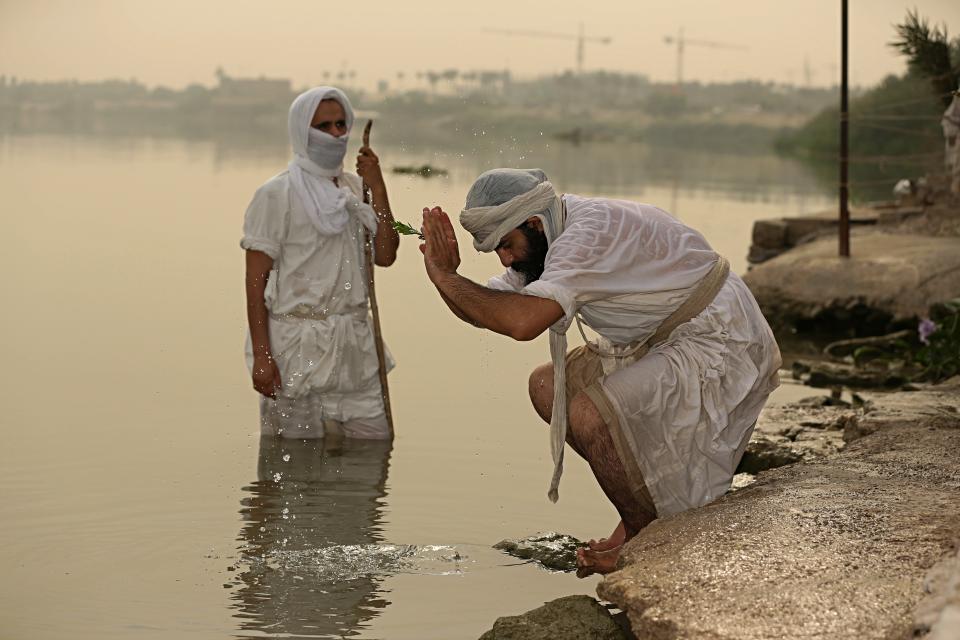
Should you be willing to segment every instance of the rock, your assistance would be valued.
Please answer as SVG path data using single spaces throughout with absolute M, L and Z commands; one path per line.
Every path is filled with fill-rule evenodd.
M 593 598 L 585 595 L 576 595 L 559 598 L 546 603 L 541 607 L 518 616 L 506 616 L 497 619 L 492 628 L 481 636 L 481 640 L 627 640 L 630 636 L 625 634 L 606 608 Z
M 548 569 L 559 571 L 576 571 L 576 549 L 584 544 L 577 539 L 571 536 L 554 532 L 546 532 L 516 540 L 506 539 L 492 546 L 518 558 L 533 560 Z
M 747 449 L 750 455 L 745 454 L 748 466 L 774 468 L 802 460 L 809 462 L 817 460 L 841 450 L 845 445 L 842 434 L 842 429 L 847 420 L 858 415 L 865 409 L 850 406 L 838 398 L 830 396 L 821 396 L 781 405 L 768 405 L 762 412 Z
M 801 406 L 818 408 L 832 406 L 848 407 L 852 404 L 849 402 L 845 401 L 841 398 L 832 396 L 815 396 L 801 399 L 796 404 Z
M 838 257 L 835 237 L 821 238 L 794 248 L 751 269 L 744 277 L 768 320 L 776 327 L 792 326 L 804 329 L 820 326 L 831 329 L 857 327 L 860 335 L 879 334 L 902 328 L 904 323 L 912 323 L 916 317 L 924 315 L 931 304 L 960 296 L 960 253 L 957 249 L 957 238 L 871 232 L 852 232 L 850 258 Z
M 846 422 L 843 428 L 843 440 L 847 443 L 853 442 L 878 430 L 883 424 L 876 421 L 864 421 L 854 418 Z
M 881 228 L 894 227 L 902 227 L 905 223 L 910 222 L 912 218 L 917 218 L 925 213 L 925 209 L 921 207 L 903 207 L 880 212 L 878 217 L 877 226 Z
M 775 249 L 766 249 L 752 244 L 749 249 L 747 258 L 749 265 L 758 264 L 771 259 L 781 254 L 785 249 L 781 248 Z
M 759 220 L 754 223 L 752 231 L 752 246 L 763 249 L 771 249 L 782 250 L 786 248 L 787 230 L 787 222 L 783 219 L 771 219 L 767 220 Z
M 734 475 L 729 491 L 731 492 L 739 490 L 751 485 L 756 481 L 756 476 L 748 473 L 738 473 Z
M 832 211 L 819 214 L 796 217 L 766 219 L 755 221 L 752 231 L 752 239 L 748 259 L 751 264 L 757 264 L 770 259 L 794 247 L 826 234 L 835 234 L 838 222 L 836 215 Z M 858 225 L 875 225 L 878 219 L 878 212 L 870 208 L 851 210 L 851 223 Z
M 955 553 L 933 566 L 924 579 L 923 588 L 926 595 L 914 611 L 913 637 L 924 637 L 928 640 L 960 640 L 960 555 Z
M 960 530 L 960 430 L 960 412 L 949 410 L 960 401 L 960 377 L 939 385 L 927 385 L 914 393 L 868 394 L 875 409 L 858 419 L 875 427 L 873 434 L 853 442 L 838 454 L 765 472 L 757 482 L 707 505 L 655 521 L 625 545 L 618 571 L 603 578 L 597 594 L 626 611 L 636 638 L 656 640 L 695 638 L 754 640 L 804 637 L 881 639 L 908 637 L 913 628 L 938 640 L 958 640 L 960 575 L 948 566 L 950 580 L 935 582 L 928 575 L 929 568 L 955 553 Z M 926 592 L 942 595 L 929 610 L 919 611 Z
M 784 445 L 761 437 L 750 441 L 736 470 L 736 474 L 745 473 L 755 475 L 761 471 L 772 469 L 797 462 L 803 458 L 802 454 Z

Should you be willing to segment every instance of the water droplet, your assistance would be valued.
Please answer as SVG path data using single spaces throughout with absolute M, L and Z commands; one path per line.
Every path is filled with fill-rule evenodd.
M 284 454 L 282 457 L 282 458 L 284 462 L 289 462 L 290 458 L 291 460 L 291 455 L 289 454 Z
M 344 288 L 345 290 L 349 290 L 352 288 L 352 284 L 348 282 L 344 284 Z

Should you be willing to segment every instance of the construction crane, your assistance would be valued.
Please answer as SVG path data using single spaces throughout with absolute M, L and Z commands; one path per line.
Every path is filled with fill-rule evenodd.
M 677 78 L 676 83 L 678 88 L 682 86 L 683 78 L 683 63 L 685 47 L 688 45 L 701 46 L 718 49 L 737 50 L 746 50 L 749 48 L 744 46 L 698 39 L 689 39 L 685 38 L 683 28 L 680 28 L 677 37 L 669 36 L 664 36 L 664 41 L 668 44 L 676 44 L 677 50 Z
M 487 32 L 503 34 L 504 35 L 534 37 L 560 39 L 573 40 L 577 40 L 576 55 L 576 66 L 578 74 L 582 74 L 583 69 L 585 42 L 594 42 L 602 44 L 610 44 L 613 40 L 608 37 L 591 37 L 585 36 L 583 23 L 580 23 L 578 34 L 559 33 L 530 30 L 514 30 L 491 28 L 483 29 Z

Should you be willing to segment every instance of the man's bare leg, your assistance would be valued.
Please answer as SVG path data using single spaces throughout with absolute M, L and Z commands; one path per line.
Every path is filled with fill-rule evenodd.
M 642 508 L 632 494 L 627 481 L 627 476 L 606 425 L 589 397 L 581 393 L 568 402 L 568 428 L 567 441 L 576 452 L 588 462 L 602 490 L 620 514 L 624 541 L 619 541 L 620 525 L 611 537 L 616 537 L 613 546 L 606 550 L 582 549 L 578 550 L 578 575 L 584 576 L 596 572 L 607 573 L 614 570 L 623 542 L 630 539 L 642 528 L 654 520 L 655 515 Z M 553 389 L 552 380 L 552 365 L 541 365 L 530 376 L 530 395 L 536 411 L 548 423 L 552 410 Z
M 581 392 L 569 404 L 569 417 L 568 428 L 574 433 L 574 438 L 583 450 L 585 457 L 602 489 L 621 515 L 625 541 L 631 539 L 637 532 L 655 519 L 655 515 L 646 510 L 635 498 L 629 486 L 626 472 L 620 460 L 608 428 L 591 400 Z M 623 544 L 604 551 L 597 551 L 587 548 L 578 551 L 578 575 L 582 577 L 594 573 L 608 573 L 616 569 L 616 564 Z
M 549 425 L 552 416 L 553 396 L 553 367 L 550 363 L 538 366 L 531 374 L 529 380 L 529 394 L 535 410 L 544 422 Z M 565 441 L 583 458 L 585 456 L 573 437 L 572 430 L 568 429 Z

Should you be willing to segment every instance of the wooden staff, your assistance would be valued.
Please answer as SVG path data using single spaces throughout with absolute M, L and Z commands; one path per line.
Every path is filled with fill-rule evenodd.
M 379 368 L 379 377 L 384 408 L 387 421 L 392 434 L 394 430 L 387 378 L 387 366 L 376 295 L 375 290 L 373 238 L 368 230 L 365 235 L 365 254 L 368 274 L 368 292 L 373 323 L 375 344 Z M 369 139 L 373 121 L 369 119 L 363 130 L 362 141 L 364 147 L 369 147 Z M 369 204 L 371 199 L 369 187 L 364 182 L 363 187 L 363 202 Z

